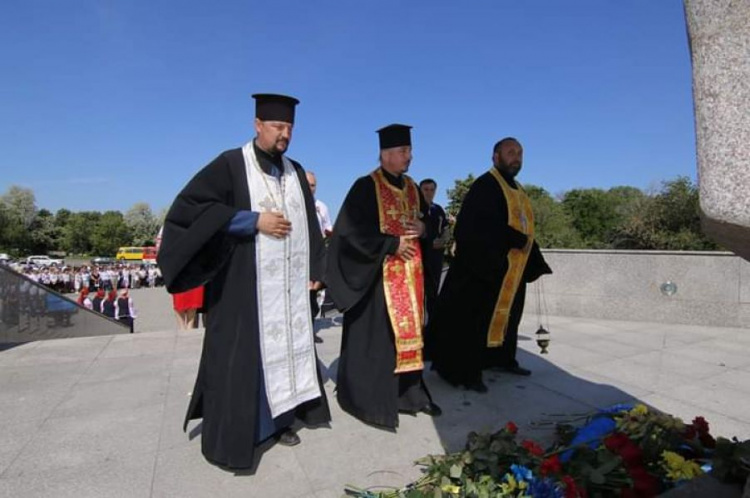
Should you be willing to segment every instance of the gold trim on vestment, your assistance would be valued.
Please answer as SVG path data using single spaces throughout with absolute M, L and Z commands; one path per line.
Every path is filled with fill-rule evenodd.
M 424 282 L 421 250 L 418 239 L 413 239 L 408 242 L 416 247 L 416 255 L 408 261 L 398 255 L 386 255 L 383 265 L 383 277 L 384 293 L 389 317 L 394 333 L 396 352 L 396 373 L 423 370 L 422 350 L 423 346 L 422 331 L 424 312 Z M 405 233 L 405 222 L 416 217 L 419 212 L 420 200 L 417 186 L 410 178 L 404 175 L 404 188 L 400 189 L 390 184 L 380 168 L 371 174 L 375 184 L 381 233 L 402 237 Z
M 530 200 L 520 184 L 516 183 L 517 188 L 513 189 L 494 166 L 490 171 L 500 186 L 506 199 L 508 210 L 508 226 L 528 235 L 528 243 L 521 249 L 510 248 L 508 255 L 508 268 L 503 280 L 490 323 L 487 335 L 487 347 L 498 347 L 503 344 L 506 333 L 513 301 L 521 281 L 532 246 L 534 233 L 534 217 Z

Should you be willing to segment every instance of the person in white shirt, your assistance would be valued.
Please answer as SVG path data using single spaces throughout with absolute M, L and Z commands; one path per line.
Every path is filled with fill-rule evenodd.
M 129 326 L 131 334 L 134 330 L 134 320 L 136 316 L 132 298 L 129 295 L 128 288 L 121 291 L 120 295 L 115 302 L 115 319 Z
M 321 232 L 324 240 L 332 234 L 333 227 L 327 206 L 321 201 L 315 197 L 317 182 L 315 174 L 308 170 L 306 176 L 312 193 L 315 200 L 316 213 Z M 320 305 L 324 300 L 325 290 L 318 288 L 310 288 L 310 298 L 312 315 L 313 321 L 320 311 Z M 320 343 L 324 341 L 317 334 L 313 337 L 316 343 Z
M 315 203 L 316 212 L 322 235 L 323 235 L 324 239 L 332 234 L 333 227 L 327 206 L 321 201 L 316 198 Z M 315 197 L 317 183 L 315 175 L 312 171 L 307 171 L 306 174 L 313 197 Z

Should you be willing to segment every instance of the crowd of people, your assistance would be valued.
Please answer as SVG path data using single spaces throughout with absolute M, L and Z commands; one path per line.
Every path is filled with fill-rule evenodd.
M 123 289 L 151 288 L 164 285 L 160 269 L 156 265 L 136 264 L 122 264 L 102 265 L 64 266 L 59 268 L 55 266 L 33 267 L 12 264 L 11 268 L 40 284 L 59 293 L 80 293 L 84 288 L 93 293 L 99 290 L 109 291 Z
M 64 305 L 65 300 L 53 293 L 42 292 L 41 288 L 47 288 L 59 294 L 77 294 L 76 300 L 78 304 L 90 310 L 122 323 L 133 332 L 136 315 L 132 297 L 128 294 L 130 289 L 149 288 L 163 286 L 163 278 L 160 270 L 156 264 L 124 264 L 69 266 L 44 266 L 40 267 L 12 263 L 8 266 L 29 279 L 19 280 L 16 285 L 3 286 L 3 322 L 12 323 L 18 322 L 18 318 L 13 318 L 13 313 L 22 313 L 32 318 L 47 314 L 61 320 L 62 325 L 71 326 L 71 316 L 75 311 L 75 304 Z M 42 286 L 38 288 L 33 282 Z

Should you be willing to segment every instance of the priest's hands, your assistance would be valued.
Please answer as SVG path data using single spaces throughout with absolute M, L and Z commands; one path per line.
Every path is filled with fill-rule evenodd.
M 405 231 L 404 235 L 419 238 L 424 234 L 426 227 L 424 223 L 419 220 L 412 220 L 406 221 L 404 225 Z
M 284 239 L 291 231 L 291 222 L 284 218 L 283 214 L 276 212 L 262 212 L 259 216 L 257 224 L 258 231 L 266 235 L 279 239 Z
M 410 260 L 415 256 L 417 251 L 416 235 L 405 235 L 399 237 L 399 245 L 397 250 L 396 255 L 401 257 L 406 260 Z

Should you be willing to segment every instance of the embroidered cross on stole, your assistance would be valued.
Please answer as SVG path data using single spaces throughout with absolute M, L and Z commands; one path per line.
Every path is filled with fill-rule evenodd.
M 528 235 L 528 241 L 525 247 L 521 249 L 511 248 L 508 254 L 508 269 L 503 280 L 490 323 L 487 335 L 487 347 L 498 347 L 503 344 L 509 320 L 511 308 L 523 274 L 532 247 L 534 231 L 534 220 L 531 202 L 522 187 L 517 182 L 517 189 L 512 189 L 495 167 L 489 170 L 500 186 L 507 202 L 508 212 L 508 224 L 513 228 Z
M 414 258 L 407 260 L 397 255 L 387 255 L 383 263 L 383 276 L 384 292 L 390 321 L 394 330 L 396 351 L 396 366 L 395 373 L 423 370 L 423 345 L 422 330 L 424 315 L 424 281 L 421 249 L 417 238 L 408 242 L 414 245 L 417 251 Z M 405 220 L 414 219 L 419 211 L 419 195 L 416 184 L 409 177 L 404 176 L 405 183 L 403 190 L 392 186 L 384 176 L 382 170 L 378 169 L 371 174 L 374 181 L 378 206 L 380 229 L 382 233 L 398 236 L 405 235 Z

